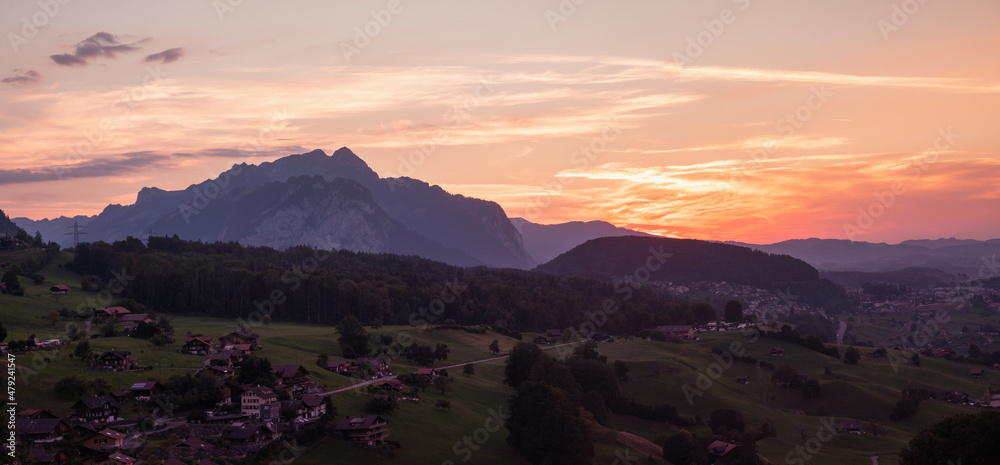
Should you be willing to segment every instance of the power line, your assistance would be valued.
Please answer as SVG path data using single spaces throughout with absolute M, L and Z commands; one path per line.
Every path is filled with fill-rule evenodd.
M 90 233 L 80 231 L 81 226 L 79 226 L 76 220 L 73 225 L 66 228 L 74 230 L 63 235 L 72 235 L 74 242 L 74 248 L 78 246 L 79 240 L 79 236 L 82 234 L 88 234 Z

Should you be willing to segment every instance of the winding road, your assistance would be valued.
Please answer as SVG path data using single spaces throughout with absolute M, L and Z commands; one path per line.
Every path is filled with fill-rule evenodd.
M 359 388 L 378 382 L 392 379 L 396 379 L 398 375 L 392 375 L 384 377 L 363 381 L 350 386 L 320 393 L 320 395 L 326 395 L 344 392 Z M 510 355 L 506 354 L 493 357 L 472 361 L 455 364 L 436 368 L 437 369 L 449 369 L 463 366 L 467 364 L 476 364 L 505 359 Z M 587 341 L 578 341 L 574 342 L 565 343 L 542 348 L 542 350 L 549 350 L 569 345 L 578 344 Z

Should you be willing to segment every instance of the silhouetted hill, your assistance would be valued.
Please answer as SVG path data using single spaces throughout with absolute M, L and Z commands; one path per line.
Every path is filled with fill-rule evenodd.
M 889 272 L 832 271 L 820 271 L 820 276 L 828 279 L 842 286 L 850 288 L 858 288 L 865 284 L 874 283 L 893 283 L 915 288 L 937 287 L 951 284 L 956 276 L 937 269 L 913 267 Z
M 650 281 L 682 283 L 701 281 L 725 282 L 749 285 L 774 291 L 788 288 L 812 305 L 822 305 L 843 295 L 843 290 L 829 280 L 821 279 L 817 270 L 801 260 L 785 255 L 772 254 L 732 245 L 695 240 L 652 237 L 611 237 L 591 240 L 540 266 L 535 270 L 556 274 L 585 274 L 613 279 L 642 279 L 648 272 Z

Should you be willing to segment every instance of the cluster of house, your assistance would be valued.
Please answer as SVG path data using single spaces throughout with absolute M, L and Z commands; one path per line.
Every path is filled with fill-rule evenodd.
M 332 360 L 327 362 L 325 368 L 332 372 L 359 378 L 377 379 L 392 375 L 388 358 L 380 356 L 372 357 L 359 357 L 353 361 L 343 360 Z
M 556 343 L 562 341 L 563 333 L 561 329 L 547 329 L 544 335 L 537 336 L 533 339 L 533 343 L 540 345 L 544 345 Z M 614 338 L 610 333 L 599 331 L 595 331 L 585 335 L 588 340 L 601 343 L 614 342 Z

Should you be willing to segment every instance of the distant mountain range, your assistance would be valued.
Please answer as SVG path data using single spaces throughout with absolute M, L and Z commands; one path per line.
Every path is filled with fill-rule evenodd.
M 598 221 L 583 222 L 578 221 L 549 225 L 536 224 L 522 218 L 512 218 L 511 222 L 522 235 L 524 247 L 533 259 L 539 263 L 545 263 L 589 240 L 603 237 L 626 236 L 638 236 L 655 237 L 651 235 L 618 227 L 606 222 Z
M 144 238 L 149 234 L 210 242 L 229 241 L 280 248 L 302 245 L 367 252 L 417 255 L 459 266 L 487 266 L 527 269 L 552 261 L 585 242 L 602 237 L 633 236 L 657 237 L 597 221 L 542 225 L 520 218 L 509 219 L 498 203 L 453 194 L 419 180 L 408 178 L 382 178 L 346 146 L 329 155 L 320 150 L 288 156 L 258 165 L 238 164 L 219 176 L 177 191 L 166 191 L 152 186 L 141 189 L 133 205 L 109 205 L 99 215 L 37 220 L 14 218 L 13 222 L 31 234 L 39 230 L 45 240 L 73 246 L 72 226 L 76 223 L 83 227 L 81 241 L 115 241 L 131 236 Z M 896 245 L 825 239 L 804 239 L 764 245 L 730 242 L 725 243 L 797 258 L 819 270 L 879 272 L 921 267 L 974 276 L 1000 253 L 1000 239 L 985 241 L 947 239 L 907 241 Z M 17 228 L 4 217 L 0 218 L 0 231 Z
M 982 270 L 990 275 L 996 275 L 996 256 L 1000 255 L 1000 239 L 984 241 L 951 239 L 923 240 L 912 240 L 893 245 L 889 244 L 813 238 L 815 239 L 792 240 L 766 245 L 760 245 L 732 242 L 726 243 L 748 247 L 770 253 L 785 254 L 798 258 L 823 271 L 855 271 L 884 272 L 916 267 L 937 269 L 956 274 L 963 273 L 973 277 L 978 276 Z

